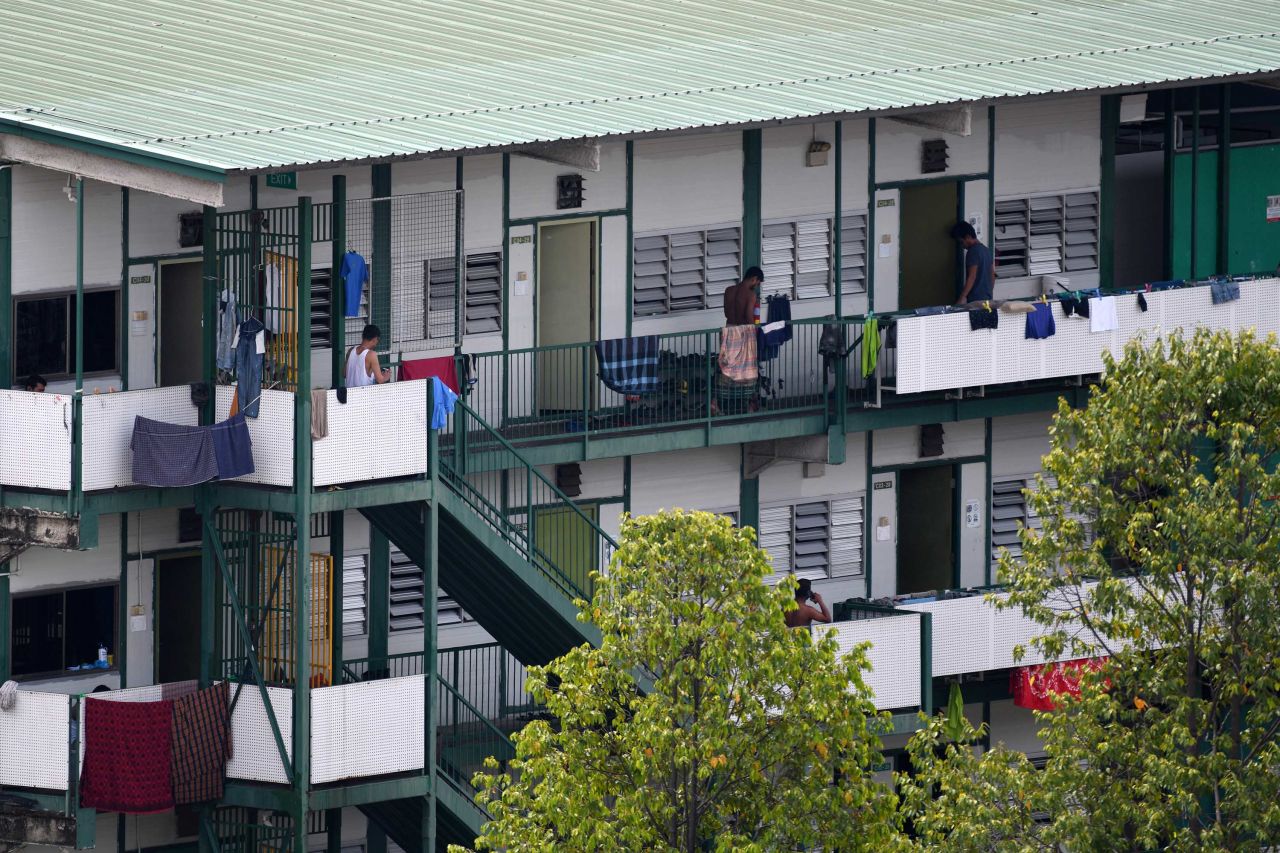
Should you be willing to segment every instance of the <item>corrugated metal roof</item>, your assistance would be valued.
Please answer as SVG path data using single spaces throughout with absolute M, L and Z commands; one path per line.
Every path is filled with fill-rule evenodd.
M 1280 71 L 1280 3 L 1275 0 L 1071 0 L 592 0 L 75 0 L 5 0 L 6 58 L 0 80 L 0 119 L 221 169 L 250 169 L 788 119 L 1014 96 Z

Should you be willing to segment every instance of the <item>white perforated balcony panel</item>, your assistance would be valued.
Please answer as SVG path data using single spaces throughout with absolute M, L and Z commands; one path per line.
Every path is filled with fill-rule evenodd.
M 328 436 L 313 441 L 313 486 L 369 481 L 422 474 L 427 470 L 427 379 L 388 384 L 348 389 L 346 404 L 338 404 L 336 391 L 327 391 Z
M 916 393 L 926 390 L 959 388 L 987 384 L 994 380 L 993 368 L 996 364 L 994 345 L 996 332 L 989 330 L 971 331 L 968 314 L 954 314 L 903 318 L 897 322 L 897 390 L 899 394 Z
M 1044 361 L 1043 376 L 1074 376 L 1100 373 L 1103 368 L 1102 354 L 1112 350 L 1116 340 L 1116 331 L 1092 332 L 1090 319 L 1077 316 L 1066 317 L 1059 306 L 1054 306 L 1056 322 L 1056 334 L 1051 338 L 1041 341 L 1025 341 L 1029 345 L 1036 345 L 1043 353 Z M 1135 302 L 1134 297 L 1124 297 L 1124 302 Z
M 316 689 L 312 693 L 311 783 L 321 784 L 340 780 L 397 773 L 422 769 L 425 761 L 425 692 L 423 676 L 412 676 Z
M 0 394 L 0 435 L 3 441 L 3 451 L 0 455 L 0 484 L 15 487 L 61 491 L 69 491 L 71 484 L 72 408 L 70 395 L 3 390 Z
M 880 710 L 916 707 L 920 705 L 920 617 L 904 615 L 840 623 L 834 626 L 841 653 L 845 655 L 861 642 L 872 644 L 866 653 L 872 669 L 864 673 L 864 679 L 874 695 L 875 706 Z M 819 624 L 812 628 L 819 637 L 833 626 Z
M 84 448 L 83 487 L 86 492 L 110 489 L 133 485 L 131 440 L 135 418 L 139 416 L 166 423 L 194 426 L 199 423 L 199 411 L 191 402 L 189 386 L 179 386 L 87 396 L 84 401 L 83 444 Z
M 259 690 L 255 685 L 247 684 L 242 687 L 239 700 L 231 717 L 233 753 L 227 764 L 226 774 L 229 778 L 283 784 L 288 784 L 288 779 Z M 268 687 L 267 691 L 281 732 L 288 757 L 292 760 L 292 690 L 285 688 Z M 234 699 L 238 685 L 231 684 L 231 694 Z
M 932 614 L 932 675 L 937 676 L 951 676 L 963 673 L 980 672 L 991 669 L 991 629 L 993 609 L 983 596 L 905 605 L 903 609 Z
M 262 390 L 258 418 L 246 418 L 252 444 L 255 472 L 232 481 L 287 487 L 292 486 L 294 457 L 293 446 L 294 412 L 294 395 L 290 392 L 274 390 Z M 216 391 L 216 417 L 219 421 L 227 419 L 234 390 L 233 386 L 219 385 Z
M 70 697 L 66 695 L 19 691 L 13 709 L 0 712 L 0 786 L 65 791 L 70 786 L 67 749 L 70 732 Z

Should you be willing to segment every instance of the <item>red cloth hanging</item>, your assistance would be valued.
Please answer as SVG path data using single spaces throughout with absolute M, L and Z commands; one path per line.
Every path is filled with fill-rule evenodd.
M 437 377 L 452 391 L 459 394 L 459 386 L 454 355 L 441 357 L 408 361 L 402 361 L 400 365 L 399 380 L 404 381 Z
M 171 777 L 171 733 L 173 710 L 173 701 L 136 702 L 87 698 L 85 702 L 84 729 L 85 751 L 80 793 L 81 807 L 131 814 L 145 814 L 165 811 L 175 807 Z
M 1083 671 L 1096 671 L 1102 667 L 1107 658 L 1089 658 L 1016 668 L 1011 674 L 1011 689 L 1014 705 L 1035 710 L 1048 711 L 1055 709 L 1054 697 L 1063 694 L 1079 697 L 1080 693 L 1080 679 Z

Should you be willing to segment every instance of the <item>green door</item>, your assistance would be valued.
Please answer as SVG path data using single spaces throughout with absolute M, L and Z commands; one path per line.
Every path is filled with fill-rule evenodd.
M 955 508 L 953 466 L 949 464 L 902 470 L 898 477 L 898 503 L 897 594 L 952 588 L 955 562 L 953 539 L 955 519 Z
M 538 233 L 537 254 L 537 346 L 542 347 L 586 343 L 594 340 L 596 300 L 596 222 L 589 220 L 541 225 Z M 539 411 L 579 412 L 585 404 L 584 390 L 595 386 L 588 378 L 594 374 L 594 366 L 583 363 L 582 349 L 572 347 L 539 352 L 537 359 L 537 398 Z
M 599 566 L 599 543 L 592 524 L 598 522 L 598 507 L 594 505 L 581 505 L 581 514 L 568 507 L 550 507 L 536 510 L 534 540 L 542 558 L 574 584 L 579 589 L 589 593 L 590 573 Z
M 958 244 L 950 236 L 950 230 L 958 220 L 958 182 L 946 182 L 905 187 L 900 192 L 900 260 L 899 309 L 906 310 L 954 303 L 957 294 Z

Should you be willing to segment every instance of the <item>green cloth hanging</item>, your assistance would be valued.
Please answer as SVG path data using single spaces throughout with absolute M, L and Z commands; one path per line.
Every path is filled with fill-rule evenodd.
M 862 377 L 869 378 L 876 370 L 880 342 L 879 321 L 873 316 L 868 316 L 865 321 L 863 335 L 861 359 Z
M 962 693 L 959 683 L 951 682 L 944 728 L 946 734 L 952 741 L 959 741 L 963 737 L 965 730 L 964 705 Z

